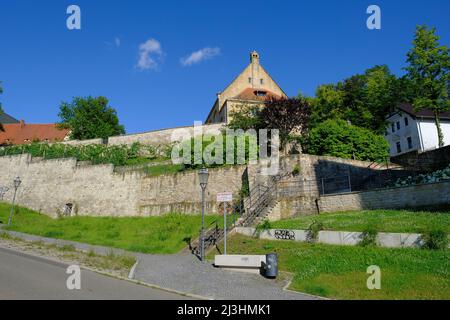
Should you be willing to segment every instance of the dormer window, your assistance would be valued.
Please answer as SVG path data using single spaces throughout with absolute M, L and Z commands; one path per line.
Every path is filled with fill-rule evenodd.
M 255 91 L 254 94 L 259 97 L 263 97 L 267 95 L 267 92 L 266 91 L 262 91 L 258 90 L 259 91 Z

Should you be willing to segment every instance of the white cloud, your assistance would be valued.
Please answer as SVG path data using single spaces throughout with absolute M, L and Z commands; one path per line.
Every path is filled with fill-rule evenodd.
M 181 64 L 184 66 L 190 66 L 194 64 L 196 64 L 204 60 L 211 59 L 216 56 L 220 54 L 220 48 L 214 47 L 216 48 L 207 47 L 202 49 L 201 49 L 192 53 L 188 56 L 181 59 L 180 60 Z
M 116 46 L 116 47 L 120 47 L 121 43 L 121 39 L 118 37 L 116 37 L 114 41 L 114 42 Z
M 150 39 L 145 42 L 139 45 L 139 57 L 138 62 L 136 67 L 142 71 L 147 70 L 157 70 L 159 65 L 162 61 L 164 54 L 162 50 L 160 42 L 155 39 Z

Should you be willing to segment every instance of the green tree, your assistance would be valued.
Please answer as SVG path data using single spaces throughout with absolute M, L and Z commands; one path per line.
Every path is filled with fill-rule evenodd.
M 248 104 L 243 104 L 237 106 L 230 114 L 231 119 L 227 126 L 228 128 L 236 130 L 240 129 L 244 130 L 253 129 L 258 130 L 262 125 L 260 118 L 261 111 L 259 106 Z
M 66 128 L 71 130 L 71 139 L 76 139 L 81 140 L 97 138 L 105 138 L 126 133 L 125 132 L 124 127 L 120 125 L 116 110 L 108 105 L 109 102 L 107 98 L 103 97 L 94 98 L 90 96 L 85 98 L 79 97 L 75 97 L 71 103 L 63 102 L 60 107 L 59 116 L 61 120 L 59 124 L 60 128 Z
M 414 110 L 419 111 L 425 109 L 429 109 L 433 112 L 438 135 L 439 146 L 441 147 L 445 144 L 439 118 L 440 113 L 444 112 L 450 109 L 450 103 L 449 99 L 450 93 L 450 64 L 449 49 L 447 46 L 439 44 L 439 36 L 437 36 L 435 27 L 430 29 L 426 26 L 417 26 L 415 36 L 413 42 L 413 46 L 407 55 L 408 66 L 404 69 L 408 72 L 407 77 L 411 80 L 415 94 L 413 101 Z
M 365 128 L 361 128 L 350 124 L 343 120 L 337 120 L 329 119 L 310 130 L 309 134 L 304 145 L 304 149 L 306 153 L 317 155 L 333 156 L 337 157 L 360 160 L 381 161 L 388 157 L 388 144 L 383 136 L 375 134 L 370 130 Z
M 336 84 L 332 84 L 322 85 L 317 88 L 315 97 L 310 99 L 310 103 L 312 108 L 311 125 L 313 127 L 328 119 L 340 119 L 348 121 L 357 126 L 368 128 L 377 133 L 382 133 L 385 129 L 385 119 L 393 107 L 397 105 L 404 98 L 402 95 L 402 85 L 405 81 L 401 81 L 392 74 L 387 66 L 381 65 L 368 69 L 362 74 L 356 74 Z
M 335 85 L 331 84 L 320 85 L 316 90 L 316 97 L 312 98 L 307 98 L 311 107 L 311 117 L 310 124 L 312 128 L 316 126 L 327 119 L 334 118 L 340 118 L 342 114 L 343 110 L 344 102 L 344 92 L 337 89 Z

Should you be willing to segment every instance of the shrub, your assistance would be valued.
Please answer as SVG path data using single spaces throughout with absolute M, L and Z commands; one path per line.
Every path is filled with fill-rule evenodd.
M 292 175 L 294 176 L 298 176 L 300 173 L 300 167 L 299 165 L 295 165 L 292 171 Z
M 377 244 L 377 239 L 378 233 L 377 229 L 373 226 L 368 226 L 362 233 L 361 238 L 361 242 L 360 240 L 359 245 L 365 247 L 372 246 L 376 246 Z
M 271 225 L 269 220 L 265 220 L 257 226 L 255 230 L 255 237 L 259 238 L 260 234 L 264 231 L 269 230 L 271 229 Z
M 430 230 L 422 234 L 422 239 L 424 242 L 423 248 L 427 249 L 436 250 L 443 249 L 447 249 L 448 247 L 449 242 L 447 233 L 443 230 Z
M 324 226 L 322 222 L 317 221 L 313 221 L 313 223 L 309 226 L 307 234 L 307 238 L 306 240 L 311 243 L 313 243 L 317 241 L 320 230 L 321 232 L 324 228 Z
M 15 155 L 27 153 L 34 157 L 42 157 L 45 159 L 70 158 L 74 158 L 80 161 L 90 161 L 94 164 L 101 164 L 110 163 L 119 166 L 123 166 L 129 163 L 138 162 L 137 160 L 153 159 L 157 157 L 159 152 L 156 148 L 142 145 L 137 142 L 130 146 L 124 145 L 115 146 L 99 145 L 90 145 L 80 146 L 57 143 L 55 144 L 33 143 L 32 144 L 16 146 L 8 146 L 0 149 L 0 156 L 11 155 Z M 169 152 L 165 149 L 170 149 L 170 146 L 165 146 L 162 152 L 165 156 Z M 158 147 L 162 150 L 163 147 Z
M 352 125 L 342 120 L 327 120 L 316 127 L 310 130 L 309 136 L 305 140 L 304 151 L 309 154 L 340 157 L 349 159 L 354 158 L 358 160 L 380 161 L 388 158 L 388 144 L 384 137 L 376 134 L 369 130 Z

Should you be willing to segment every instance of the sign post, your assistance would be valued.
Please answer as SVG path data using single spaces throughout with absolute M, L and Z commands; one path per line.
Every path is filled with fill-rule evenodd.
M 230 192 L 226 192 L 222 193 L 218 193 L 217 196 L 217 202 L 222 202 L 224 205 L 224 255 L 227 255 L 227 202 L 232 202 L 232 193 Z

